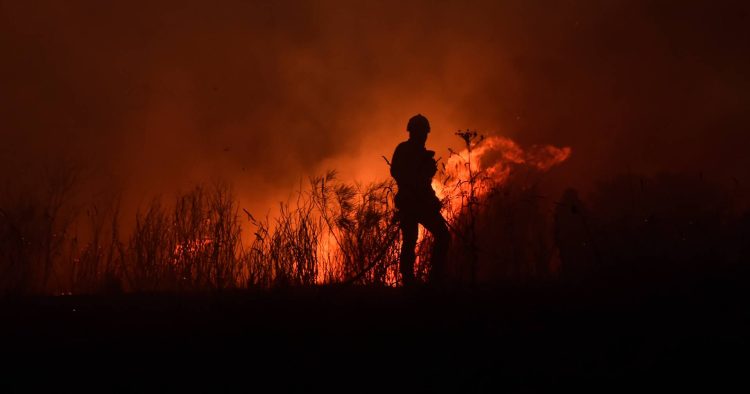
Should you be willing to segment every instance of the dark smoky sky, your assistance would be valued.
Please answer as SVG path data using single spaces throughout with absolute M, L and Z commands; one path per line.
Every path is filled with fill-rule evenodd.
M 748 7 L 742 2 L 701 1 L 383 1 L 372 2 L 330 1 L 18 1 L 0 1 L 0 159 L 5 179 L 35 179 L 38 168 L 65 160 L 85 167 L 97 186 L 122 190 L 138 203 L 148 195 L 184 189 L 197 182 L 218 178 L 232 181 L 246 206 L 258 210 L 285 196 L 303 179 L 326 168 L 339 168 L 344 177 L 368 180 L 389 176 L 381 155 L 390 156 L 395 145 L 405 138 L 406 119 L 420 111 L 431 120 L 433 129 L 428 145 L 439 152 L 461 145 L 453 131 L 469 127 L 514 138 L 523 145 L 550 144 L 573 147 L 572 159 L 553 171 L 558 182 L 585 188 L 593 180 L 621 172 L 700 171 L 716 177 L 750 182 L 748 111 L 750 56 Z

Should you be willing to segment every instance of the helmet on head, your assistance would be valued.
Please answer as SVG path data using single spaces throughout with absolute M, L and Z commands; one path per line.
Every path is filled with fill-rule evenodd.
M 428 132 L 430 131 L 430 127 L 428 119 L 424 115 L 418 114 L 409 119 L 407 126 L 407 131 L 412 132 L 420 132 L 418 131 Z

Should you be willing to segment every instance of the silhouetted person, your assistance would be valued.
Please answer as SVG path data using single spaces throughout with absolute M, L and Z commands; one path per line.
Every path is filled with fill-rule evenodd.
M 415 251 L 418 235 L 418 224 L 422 224 L 433 236 L 434 240 L 430 273 L 430 283 L 442 283 L 450 239 L 450 235 L 445 221 L 440 212 L 441 204 L 431 185 L 431 181 L 437 170 L 437 164 L 434 158 L 434 151 L 426 150 L 425 145 L 430 126 L 426 117 L 419 114 L 410 119 L 407 126 L 410 138 L 397 146 L 392 158 L 390 171 L 398 186 L 398 192 L 394 198 L 400 220 L 400 228 L 402 236 L 402 245 L 400 257 L 400 271 L 405 285 L 412 285 L 415 280 L 414 273 Z

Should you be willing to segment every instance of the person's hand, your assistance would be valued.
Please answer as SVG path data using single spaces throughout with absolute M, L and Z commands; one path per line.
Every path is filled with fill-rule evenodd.
M 437 161 L 433 159 L 430 159 L 430 165 L 429 167 L 431 176 L 434 176 L 437 172 L 438 170 Z
M 425 158 L 425 170 L 431 179 L 437 172 L 437 162 L 434 158 L 435 151 L 426 151 L 427 154 Z

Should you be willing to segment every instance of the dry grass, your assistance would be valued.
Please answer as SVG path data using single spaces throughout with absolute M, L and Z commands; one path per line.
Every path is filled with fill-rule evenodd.
M 257 218 L 240 208 L 230 185 L 222 183 L 199 186 L 168 201 L 156 199 L 136 215 L 134 230 L 124 235 L 119 224 L 121 215 L 118 202 L 85 206 L 75 205 L 76 172 L 65 168 L 51 173 L 40 186 L 20 191 L 8 187 L 0 192 L 0 294 L 53 294 L 134 291 L 197 291 L 244 288 L 264 288 L 339 283 L 381 286 L 398 286 L 399 231 L 393 199 L 396 185 L 391 181 L 363 184 L 341 182 L 333 171 L 314 178 L 289 201 L 281 203 L 277 217 Z M 722 188 L 691 178 L 663 178 L 634 182 L 630 177 L 601 184 L 590 205 L 569 196 L 560 201 L 540 195 L 538 185 L 543 173 L 519 166 L 503 184 L 489 184 L 481 171 L 470 170 L 468 179 L 450 177 L 443 168 L 444 207 L 453 238 L 448 267 L 452 281 L 465 284 L 502 280 L 533 280 L 553 278 L 562 271 L 586 273 L 595 266 L 641 268 L 641 273 L 654 271 L 651 255 L 678 268 L 694 265 L 696 261 L 725 260 L 739 266 L 747 261 L 748 216 L 742 208 L 731 212 Z M 426 233 L 418 243 L 417 277 L 426 280 L 432 238 Z M 674 193 L 692 197 L 691 203 L 674 204 Z M 470 148 L 476 135 L 464 139 Z M 473 191 L 480 187 L 484 189 L 480 199 Z
M 92 293 L 126 291 L 191 291 L 242 288 L 267 288 L 279 286 L 302 286 L 340 282 L 392 286 L 397 284 L 398 228 L 394 219 L 393 182 L 382 182 L 368 185 L 348 184 L 337 180 L 335 172 L 331 171 L 323 176 L 312 178 L 305 190 L 299 190 L 296 200 L 280 204 L 279 214 L 274 218 L 257 219 L 239 208 L 230 185 L 220 183 L 197 187 L 169 201 L 155 199 L 137 214 L 134 228 L 130 234 L 122 234 L 119 224 L 120 210 L 117 202 L 104 206 L 91 205 L 77 212 L 72 209 L 70 191 L 75 185 L 73 176 L 51 184 L 57 187 L 16 196 L 5 192 L 0 209 L 0 271 L 0 288 L 5 293 Z M 243 230 L 252 232 L 251 240 L 243 242 Z M 79 236 L 79 232 L 87 234 L 85 242 Z

